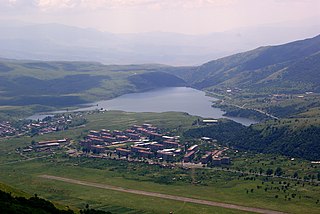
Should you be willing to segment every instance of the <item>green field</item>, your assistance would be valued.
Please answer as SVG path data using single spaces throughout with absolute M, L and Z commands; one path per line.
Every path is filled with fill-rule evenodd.
M 7 184 L 30 195 L 37 194 L 58 204 L 71 207 L 75 209 L 83 209 L 87 203 L 93 208 L 120 213 L 168 213 L 172 211 L 176 213 L 241 213 L 240 211 L 180 202 L 113 191 L 43 179 L 37 176 L 45 174 L 53 175 L 127 188 L 187 197 L 276 210 L 292 213 L 320 213 L 320 205 L 316 202 L 320 197 L 319 185 L 306 182 L 300 182 L 277 178 L 266 178 L 262 176 L 244 175 L 240 173 L 222 171 L 214 169 L 201 169 L 189 170 L 177 168 L 165 168 L 158 166 L 152 166 L 141 163 L 129 163 L 125 161 L 91 159 L 85 158 L 70 158 L 65 155 L 63 150 L 59 150 L 54 154 L 43 154 L 31 153 L 26 156 L 39 159 L 28 159 L 15 152 L 16 148 L 30 145 L 31 140 L 47 140 L 68 137 L 74 139 L 80 139 L 91 129 L 98 130 L 103 128 L 112 130 L 116 129 L 121 130 L 136 124 L 140 124 L 144 122 L 154 124 L 164 131 L 171 131 L 175 134 L 180 134 L 187 130 L 198 117 L 192 117 L 186 114 L 173 112 L 165 113 L 130 113 L 115 111 L 90 114 L 86 115 L 88 122 L 85 127 L 41 136 L 6 139 L 0 140 L 0 182 Z M 231 166 L 235 168 L 246 166 L 245 155 Z M 245 170 L 259 166 L 253 160 Z M 302 162 L 304 170 L 308 171 L 306 162 Z M 270 157 L 259 155 L 257 159 Z M 280 166 L 287 170 L 284 162 Z M 318 169 L 312 169 L 314 173 Z M 284 192 L 281 188 L 286 188 Z

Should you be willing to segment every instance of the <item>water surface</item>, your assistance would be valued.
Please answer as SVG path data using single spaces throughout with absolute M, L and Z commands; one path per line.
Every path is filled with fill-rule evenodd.
M 257 122 L 246 118 L 240 118 L 228 117 L 222 116 L 225 112 L 218 108 L 211 107 L 212 101 L 216 101 L 216 98 L 206 96 L 205 92 L 186 87 L 171 87 L 169 88 L 164 88 L 146 92 L 128 94 L 109 100 L 104 100 L 93 103 L 88 107 L 80 108 L 74 111 L 86 111 L 99 109 L 114 110 L 120 110 L 130 112 L 165 112 L 170 111 L 185 112 L 191 115 L 200 116 L 206 118 L 228 118 L 247 126 Z

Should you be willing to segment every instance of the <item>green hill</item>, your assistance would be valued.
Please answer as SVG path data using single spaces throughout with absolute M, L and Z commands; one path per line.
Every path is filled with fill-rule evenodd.
M 319 91 L 319 73 L 320 35 L 313 38 L 276 46 L 261 47 L 251 51 L 237 54 L 227 57 L 209 62 L 200 66 L 196 69 L 183 73 L 178 73 L 179 76 L 184 79 L 190 84 L 195 87 L 201 89 L 216 87 L 237 87 L 247 89 L 262 91 L 270 88 L 277 92 L 286 91 L 303 91 L 310 90 Z
M 232 121 L 222 121 L 215 125 L 191 129 L 184 133 L 185 138 L 192 137 L 200 138 L 204 136 L 213 138 L 226 145 L 231 146 L 237 149 L 240 149 L 245 151 L 250 150 L 263 153 L 272 153 L 285 155 L 291 157 L 297 157 L 312 160 L 320 160 L 320 146 L 319 142 L 320 136 L 320 126 L 305 125 L 303 120 L 299 121 L 292 121 L 283 121 L 269 122 L 264 124 L 260 124 L 248 127 L 246 127 Z M 299 124 L 303 126 L 293 129 L 292 124 Z
M 151 65 L 104 65 L 99 63 L 89 62 L 57 62 L 35 61 L 9 60 L 0 59 L 0 106 L 7 106 L 6 109 L 11 108 L 17 110 L 16 106 L 28 106 L 28 109 L 21 109 L 21 112 L 15 115 L 31 114 L 29 112 L 50 110 L 68 107 L 104 99 L 108 99 L 128 93 L 139 92 L 164 87 L 185 86 L 185 81 L 172 74 L 162 72 L 172 67 L 157 64 Z

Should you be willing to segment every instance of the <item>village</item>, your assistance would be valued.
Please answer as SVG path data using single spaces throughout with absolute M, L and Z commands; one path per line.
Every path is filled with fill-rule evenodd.
M 86 122 L 81 113 L 76 113 L 74 114 L 70 114 L 66 115 L 64 114 L 47 117 L 42 120 L 22 120 L 17 122 L 3 121 L 0 122 L 0 137 L 6 138 L 10 137 L 23 136 L 45 135 L 54 132 L 65 130 L 69 128 L 83 125 Z
M 194 144 L 187 142 L 182 143 L 180 140 L 180 136 L 170 136 L 168 132 L 164 134 L 160 133 L 158 128 L 150 124 L 143 124 L 141 125 L 135 125 L 129 129 L 123 131 L 115 130 L 112 131 L 103 129 L 99 131 L 91 130 L 87 136 L 83 140 L 79 142 L 80 146 L 85 155 L 103 158 L 106 154 L 111 155 L 119 159 L 142 160 L 140 159 L 151 160 L 150 163 L 154 163 L 156 161 L 172 163 L 179 162 L 191 163 L 210 164 L 217 166 L 224 164 L 230 164 L 230 158 L 223 153 L 229 148 L 221 148 L 208 151 L 203 150 L 200 145 Z M 201 138 L 201 142 L 205 144 L 212 144 L 216 143 L 216 140 L 206 137 Z
M 71 150 L 70 143 L 70 139 L 65 138 L 63 139 L 37 142 L 33 142 L 30 146 L 24 148 L 23 152 L 27 152 L 34 151 L 39 152 L 43 151 L 52 152 L 56 149 L 63 147 L 68 148 L 66 152 L 69 155 L 74 157 L 83 156 L 91 158 L 109 158 L 121 160 L 136 161 L 143 161 L 150 164 L 161 163 L 173 164 L 175 163 L 198 164 L 210 166 L 230 165 L 230 158 L 224 154 L 228 148 L 216 146 L 217 141 L 207 137 L 203 137 L 197 141 L 201 143 L 201 145 L 193 143 L 180 141 L 180 136 L 171 136 L 168 132 L 161 134 L 158 128 L 150 124 L 143 124 L 141 125 L 135 125 L 130 128 L 123 131 L 115 130 L 112 131 L 104 129 L 99 131 L 91 130 L 84 138 L 78 142 L 74 142 Z M 207 145 L 211 145 L 212 150 L 204 150 L 202 144 Z

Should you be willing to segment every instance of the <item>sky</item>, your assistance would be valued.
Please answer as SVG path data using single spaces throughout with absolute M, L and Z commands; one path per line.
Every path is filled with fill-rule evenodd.
M 308 20 L 308 24 L 318 24 L 320 17 L 320 0 L 0 0 L 0 19 L 5 20 L 22 20 L 27 22 L 40 23 L 57 23 L 86 28 L 94 28 L 103 31 L 115 33 L 134 33 L 159 31 L 164 32 L 172 32 L 188 34 L 205 34 L 215 32 L 220 32 L 243 27 L 248 27 L 265 25 L 269 24 L 284 23 L 290 24 L 303 20 Z

